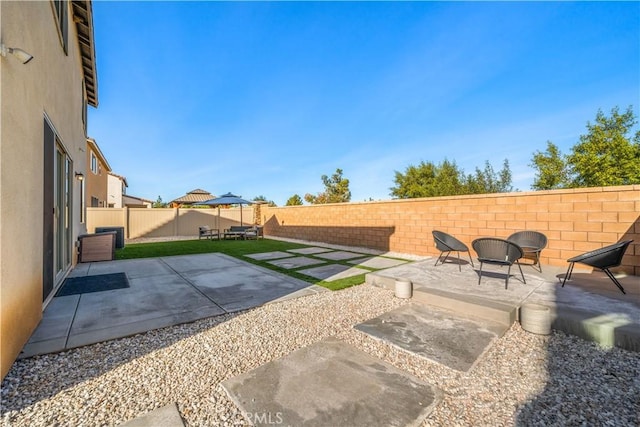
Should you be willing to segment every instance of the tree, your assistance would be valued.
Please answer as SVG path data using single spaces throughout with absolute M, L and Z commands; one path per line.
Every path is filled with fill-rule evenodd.
M 326 175 L 322 175 L 321 178 L 325 187 L 325 191 L 314 195 L 307 193 L 304 197 L 305 201 L 312 204 L 341 203 L 348 202 L 351 200 L 351 193 L 349 189 L 349 180 L 342 177 L 343 171 L 338 168 L 334 174 L 330 178 Z
M 606 117 L 599 109 L 594 124 L 588 122 L 587 126 L 588 134 L 580 136 L 580 142 L 574 146 L 567 160 L 575 176 L 573 182 L 573 187 L 585 187 L 640 184 L 640 131 L 636 132 L 632 139 L 628 134 L 637 122 L 630 105 L 625 113 L 620 114 L 617 106 L 611 110 L 611 117 Z
M 511 181 L 512 179 L 512 175 L 509 167 L 509 163 L 506 158 L 504 161 L 502 170 L 498 173 L 496 173 L 490 163 L 486 160 L 484 171 L 476 167 L 475 174 L 467 176 L 465 194 L 478 194 L 495 193 L 508 192 L 512 191 Z
M 563 156 L 554 144 L 548 140 L 546 152 L 542 153 L 538 151 L 533 156 L 531 166 L 537 170 L 532 188 L 539 190 L 564 188 L 640 184 L 640 130 L 632 138 L 629 134 L 637 122 L 631 106 L 621 115 L 617 106 L 612 109 L 610 117 L 605 116 L 600 109 L 597 113 L 595 123 L 587 122 L 587 134 L 580 136 L 580 141 L 572 147 L 570 154 Z
M 529 165 L 537 170 L 532 187 L 534 190 L 546 190 L 566 188 L 570 185 L 571 180 L 568 166 L 565 155 L 564 157 L 558 148 L 552 141 L 547 141 L 547 148 L 545 152 L 536 151 L 532 159 L 532 164 Z
M 442 163 L 437 165 L 431 162 L 422 162 L 417 166 L 409 165 L 404 174 L 396 171 L 394 180 L 396 185 L 390 189 L 392 197 L 404 198 L 431 197 L 470 194 L 501 192 L 511 191 L 511 173 L 507 159 L 504 163 L 504 167 L 497 175 L 487 160 L 484 171 L 476 168 L 475 174 L 466 175 L 456 164 L 445 159 Z
M 272 207 L 276 207 L 277 206 L 275 202 L 271 200 L 267 200 L 267 199 L 265 196 L 262 195 L 254 197 L 253 201 L 255 201 L 266 202 L 268 206 Z
M 156 202 L 153 203 L 152 207 L 155 208 L 164 208 L 166 207 L 166 203 L 163 202 L 161 196 L 159 195 L 156 201 Z
M 286 206 L 292 206 L 303 205 L 303 201 L 301 197 L 297 194 L 295 194 L 289 198 L 286 202 Z

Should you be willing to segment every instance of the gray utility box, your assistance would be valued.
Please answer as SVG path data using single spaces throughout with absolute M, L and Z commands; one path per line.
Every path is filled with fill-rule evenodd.
M 124 231 L 124 227 L 112 226 L 114 227 L 95 227 L 95 233 L 100 233 L 114 231 L 116 232 L 116 249 L 120 249 L 125 247 Z

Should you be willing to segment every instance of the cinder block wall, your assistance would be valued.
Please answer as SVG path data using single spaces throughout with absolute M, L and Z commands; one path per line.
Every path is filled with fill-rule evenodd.
M 474 238 L 492 236 L 505 238 L 515 231 L 536 230 L 545 234 L 550 242 L 542 254 L 542 263 L 566 267 L 566 260 L 575 255 L 623 240 L 633 239 L 619 270 L 631 274 L 640 275 L 640 185 L 624 186 L 532 192 L 524 192 L 355 203 L 283 207 L 262 206 L 262 219 L 266 235 L 352 246 L 419 255 L 438 255 L 430 231 L 437 229 L 454 235 L 470 246 Z

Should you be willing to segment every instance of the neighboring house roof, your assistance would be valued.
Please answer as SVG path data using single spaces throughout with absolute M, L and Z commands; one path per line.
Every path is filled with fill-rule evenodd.
M 139 202 L 137 204 L 144 204 L 146 203 L 153 204 L 154 202 L 150 200 L 133 196 L 129 195 L 123 195 L 123 202 L 127 201 L 126 202 L 125 204 L 136 204 L 135 202 Z
M 91 149 L 96 154 L 99 159 L 104 165 L 107 170 L 107 172 L 111 172 L 111 168 L 106 158 L 101 151 L 96 141 L 92 138 L 87 138 L 87 144 Z
M 96 61 L 94 35 L 93 28 L 92 7 L 91 0 L 72 0 L 73 14 L 73 20 L 76 24 L 77 34 L 80 50 L 86 91 L 88 103 L 94 107 L 98 107 L 98 86 Z
M 119 179 L 124 183 L 125 187 L 128 187 L 128 183 L 127 182 L 126 177 L 113 173 L 114 172 L 109 172 L 109 175 L 113 176 Z
M 177 203 L 188 204 L 193 203 L 200 202 L 212 199 L 215 197 L 210 193 L 204 190 L 200 189 L 196 189 L 189 192 L 185 195 L 171 201 L 168 203 Z

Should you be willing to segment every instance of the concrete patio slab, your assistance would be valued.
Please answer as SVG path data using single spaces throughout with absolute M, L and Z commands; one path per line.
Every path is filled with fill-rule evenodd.
M 330 264 L 328 265 L 301 270 L 297 272 L 328 282 L 368 273 L 370 271 L 355 267 L 350 267 L 338 264 Z
M 127 422 L 119 425 L 119 427 L 184 427 L 184 423 L 178 411 L 176 403 L 172 403 L 163 407 L 156 409 Z
M 351 259 L 355 258 L 362 257 L 367 254 L 350 252 L 346 251 L 336 251 L 332 252 L 320 253 L 314 256 L 321 258 L 335 261 Z
M 356 265 L 358 266 L 371 268 L 376 269 L 384 269 L 397 266 L 403 264 L 407 263 L 409 261 L 389 258 L 377 256 L 375 257 L 367 257 L 365 258 L 347 261 L 347 263 Z
M 293 269 L 311 265 L 323 264 L 326 261 L 318 260 L 313 258 L 298 256 L 297 257 L 271 261 L 267 263 L 283 268 L 288 269 Z
M 223 382 L 222 386 L 247 418 L 256 426 L 275 424 L 298 426 L 415 426 L 424 420 L 442 398 L 442 393 L 437 388 L 414 377 L 335 338 L 328 338 L 236 377 Z
M 543 274 L 528 266 L 522 266 L 527 284 L 521 282 L 518 269 L 512 268 L 514 276 L 510 279 L 508 289 L 504 287 L 506 269 L 493 268 L 488 275 L 483 272 L 482 281 L 478 286 L 478 265 L 475 269 L 465 264 L 460 271 L 456 263 L 433 266 L 433 260 L 426 260 L 366 274 L 366 283 L 394 290 L 396 278 L 410 279 L 414 286 L 413 300 L 417 302 L 463 314 L 509 324 L 517 321 L 519 308 L 527 302 L 549 306 L 553 329 L 560 330 L 606 346 L 614 345 L 628 350 L 640 352 L 640 282 L 637 277 L 620 275 L 618 278 L 628 293 L 623 295 L 603 273 L 595 272 L 576 271 L 564 287 L 560 287 L 566 268 L 545 265 Z
M 307 255 L 320 253 L 333 251 L 333 249 L 323 247 L 319 247 L 313 246 L 314 247 L 310 247 L 298 249 L 290 249 L 286 251 L 294 253 L 298 254 Z
M 408 304 L 390 312 L 356 325 L 355 328 L 376 338 L 390 343 L 406 351 L 439 363 L 456 370 L 465 372 L 472 368 L 482 354 L 488 349 L 495 339 L 503 335 L 510 326 L 482 319 L 465 318 L 449 311 L 437 310 L 418 304 Z
M 257 260 L 268 260 L 285 258 L 295 256 L 287 252 L 281 251 L 274 251 L 272 252 L 267 252 L 247 255 L 245 256 Z
M 151 330 L 254 307 L 264 304 L 321 292 L 320 288 L 309 283 L 221 254 L 206 254 L 81 264 L 72 273 L 74 277 L 121 272 L 128 276 L 130 288 L 53 298 L 43 313 L 43 319 L 20 354 L 21 358 L 58 351 L 140 333 Z

